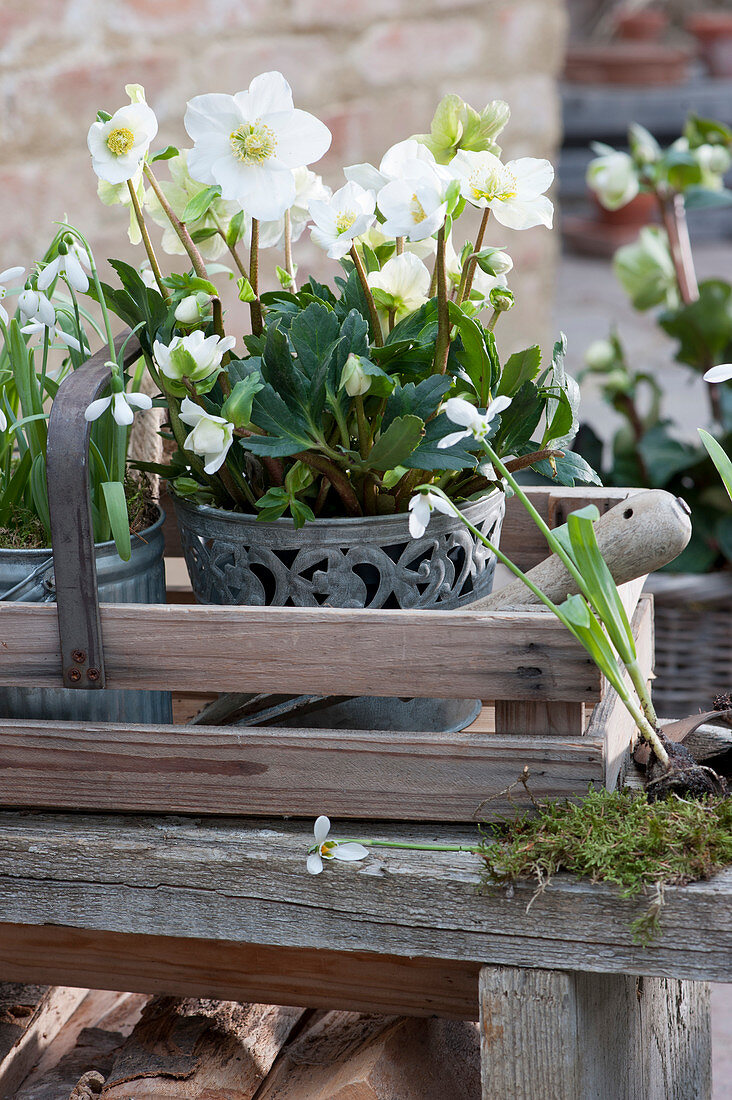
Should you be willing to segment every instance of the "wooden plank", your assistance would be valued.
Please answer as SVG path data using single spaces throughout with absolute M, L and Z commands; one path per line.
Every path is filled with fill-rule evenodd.
M 566 520 L 566 514 L 589 503 L 595 503 L 602 513 L 626 498 L 631 490 L 623 488 L 587 487 L 572 488 L 548 485 L 527 487 L 526 492 L 537 511 L 550 527 L 558 525 Z M 524 571 L 536 565 L 549 555 L 544 537 L 519 500 L 512 498 L 507 503 L 506 512 L 501 535 L 501 549 Z
M 12 1097 L 53 1040 L 86 997 L 89 989 L 63 985 L 49 988 L 38 1003 L 24 1030 L 0 1062 L 0 1097 Z
M 456 733 L 426 733 L 226 727 L 121 725 L 109 723 L 58 723 L 0 720 L 0 806 L 173 813 L 330 815 L 382 819 L 465 821 L 504 815 L 512 806 L 500 793 L 515 782 L 525 765 L 529 768 L 535 796 L 560 797 L 584 794 L 589 783 L 604 783 L 603 741 L 581 738 L 504 737 L 467 731 Z M 515 804 L 529 805 L 524 791 L 511 793 Z
M 0 971 L 7 975 L 34 973 L 60 983 L 78 979 L 97 989 L 121 989 L 137 993 L 161 993 L 228 1000 L 416 1016 L 435 1016 L 471 1020 L 478 1015 L 478 963 L 314 949 L 227 942 L 210 939 L 120 933 L 59 926 L 0 924 Z
M 305 870 L 306 851 L 312 842 L 312 822 L 264 820 L 247 829 L 240 820 L 170 819 L 104 815 L 4 813 L 0 816 L 0 922 L 190 938 L 192 955 L 196 938 L 310 949 L 381 954 L 502 965 L 628 973 L 722 981 L 732 981 L 732 868 L 705 882 L 666 889 L 659 937 L 645 949 L 633 943 L 629 924 L 648 908 L 648 897 L 623 898 L 616 887 L 559 876 L 526 908 L 536 892 L 533 881 L 517 883 L 511 891 L 481 889 L 483 864 L 477 854 L 378 849 L 358 864 L 329 862 L 321 876 L 309 876 Z M 476 827 L 335 824 L 331 835 L 475 845 L 479 835 Z M 13 977 L 24 981 L 23 966 L 33 967 L 33 958 L 14 963 Z
M 108 687 L 113 688 L 184 690 L 290 692 L 294 694 L 373 694 L 376 685 L 383 696 L 429 695 L 448 698 L 556 699 L 593 702 L 600 697 L 600 675 L 581 647 L 547 610 L 479 613 L 466 611 L 382 611 L 330 609 L 118 604 L 101 607 Z M 0 604 L 0 685 L 60 686 L 58 629 L 55 605 Z
M 482 1078 L 484 1100 L 499 1096 L 504 1100 L 544 1100 L 548 1096 L 571 1100 L 618 1100 L 711 1100 L 711 1046 L 708 984 L 667 978 L 638 978 L 631 976 L 492 967 L 483 968 L 480 979 Z
M 542 737 L 552 736 L 569 737 L 581 737 L 584 733 L 586 724 L 585 715 L 585 704 L 578 702 L 532 702 L 505 700 L 496 700 L 495 705 L 495 727 L 497 732 L 504 735 L 519 734 Z

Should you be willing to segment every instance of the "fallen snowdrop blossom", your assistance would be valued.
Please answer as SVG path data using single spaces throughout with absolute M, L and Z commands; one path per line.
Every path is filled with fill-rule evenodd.
M 6 284 L 14 282 L 22 277 L 25 272 L 25 268 L 16 266 L 3 270 L 0 274 L 0 302 L 5 298 L 8 293 Z M 6 325 L 9 319 L 6 309 L 0 303 L 0 317 Z
M 121 108 L 106 122 L 95 121 L 88 131 L 87 144 L 92 157 L 92 166 L 98 177 L 112 184 L 118 184 L 134 178 L 158 130 L 157 118 L 151 108 L 145 102 L 135 102 Z
M 464 438 L 472 436 L 478 441 L 482 442 L 487 436 L 490 430 L 492 420 L 499 414 L 509 407 L 512 399 L 505 396 L 498 396 L 488 406 L 485 413 L 481 413 L 477 408 L 465 399 L 457 397 L 448 399 L 445 405 L 444 410 L 449 419 L 464 428 L 460 432 L 452 433 L 439 440 L 437 444 L 439 449 L 448 448 Z
M 340 259 L 348 253 L 355 238 L 366 232 L 375 221 L 375 209 L 376 201 L 373 191 L 366 190 L 355 182 L 348 182 L 327 201 L 315 200 L 310 203 L 310 215 L 315 224 L 311 229 L 311 236 L 314 242 L 326 251 L 328 256 L 333 259 Z
M 460 150 L 449 166 L 452 176 L 459 180 L 463 197 L 474 206 L 491 211 L 499 223 L 511 229 L 526 229 L 539 225 L 551 228 L 553 220 L 553 205 L 544 193 L 550 186 L 554 177 L 553 167 L 547 159 L 522 158 L 503 164 L 499 158 L 490 152 L 473 152 Z
M 204 459 L 204 469 L 207 474 L 215 474 L 222 465 L 233 442 L 234 425 L 224 418 L 208 413 L 193 401 L 186 397 L 181 404 L 180 419 L 192 429 L 184 442 L 184 448 L 191 451 Z
M 732 380 L 732 364 L 721 364 L 711 368 L 705 373 L 703 377 L 706 382 L 717 383 Z
M 348 862 L 361 860 L 369 854 L 368 850 L 364 845 L 354 842 L 340 842 L 333 840 L 327 840 L 331 824 L 328 816 L 322 815 L 317 818 L 314 827 L 315 847 L 309 853 L 307 859 L 307 871 L 315 876 L 323 871 L 323 859 L 335 859 Z
M 217 93 L 196 96 L 188 102 L 184 125 L 195 146 L 188 154 L 188 169 L 193 178 L 209 185 L 219 184 L 223 199 L 238 202 L 248 215 L 259 220 L 270 221 L 281 217 L 295 199 L 295 183 L 292 170 L 319 160 L 329 148 L 332 137 L 327 127 L 313 115 L 294 108 L 291 88 L 281 73 L 275 71 L 262 74 L 253 79 L 248 89 L 233 96 Z
M 432 514 L 435 511 L 445 514 L 454 515 L 455 510 L 448 500 L 440 495 L 427 491 L 414 494 L 409 503 L 409 530 L 411 537 L 418 539 L 424 535 Z
M 120 389 L 109 396 L 95 400 L 85 409 L 85 418 L 88 422 L 92 422 L 100 418 L 111 405 L 113 418 L 119 426 L 127 426 L 133 423 L 135 410 L 148 411 L 152 406 L 152 397 L 142 393 L 126 393 Z
M 69 285 L 78 293 L 86 293 L 89 287 L 89 280 L 86 273 L 91 273 L 91 266 L 88 254 L 85 248 L 77 243 L 73 242 L 63 246 L 68 250 L 63 253 L 60 249 L 57 256 L 45 266 L 38 277 L 37 284 L 39 291 L 43 292 L 47 291 L 55 279 L 62 275 Z

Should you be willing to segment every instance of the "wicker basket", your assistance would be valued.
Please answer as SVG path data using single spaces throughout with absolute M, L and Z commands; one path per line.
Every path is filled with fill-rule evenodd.
M 705 575 L 691 574 L 652 574 L 646 585 L 646 591 L 653 593 L 655 604 L 655 680 L 653 686 L 653 698 L 659 716 L 676 718 L 711 708 L 714 695 L 732 689 L 732 573 L 725 571 Z

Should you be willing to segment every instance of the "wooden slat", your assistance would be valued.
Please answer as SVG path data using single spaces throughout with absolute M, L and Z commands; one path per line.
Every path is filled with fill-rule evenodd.
M 732 869 L 692 886 L 666 888 L 660 934 L 647 949 L 634 945 L 629 923 L 647 909 L 649 897 L 623 898 L 616 887 L 557 876 L 527 909 L 536 889 L 533 881 L 516 884 L 508 897 L 505 890 L 480 890 L 482 863 L 477 855 L 381 849 L 359 863 L 329 863 L 319 877 L 305 871 L 306 850 L 312 842 L 312 822 L 263 820 L 254 828 L 243 827 L 240 820 L 165 820 L 141 817 L 5 813 L 0 815 L 0 923 L 74 927 L 79 929 L 189 938 L 193 957 L 197 939 L 516 966 L 642 974 L 719 981 L 732 981 Z M 478 839 L 477 827 L 335 824 L 331 835 L 470 844 Z M 30 957 L 12 972 L 22 982 L 24 964 L 38 976 L 37 960 Z M 121 963 L 109 958 L 110 971 Z
M 497 700 L 495 704 L 495 730 L 504 735 L 524 733 L 542 737 L 547 736 L 576 737 L 583 735 L 585 728 L 585 705 L 580 702 L 534 702 L 503 700 Z
M 118 604 L 101 607 L 108 687 L 113 688 L 225 691 L 256 691 L 328 694 L 403 696 L 425 695 L 449 698 L 554 699 L 595 702 L 600 696 L 600 675 L 582 648 L 548 611 L 484 612 L 397 611 Z M 0 686 L 60 687 L 60 653 L 55 605 L 0 604 Z
M 532 790 L 537 797 L 561 797 L 583 794 L 590 783 L 604 783 L 603 740 L 500 736 L 468 732 L 444 734 L 365 731 L 313 730 L 24 722 L 5 720 L 0 721 L 0 805 L 44 808 L 254 815 L 258 814 L 331 815 L 380 819 L 472 821 L 481 805 L 479 816 L 492 819 L 512 809 L 502 792 L 516 781 L 524 766 L 530 769 Z M 524 789 L 511 795 L 514 804 L 529 805 Z
M 584 506 L 594 502 L 602 513 L 626 498 L 631 490 L 623 488 L 598 488 L 586 487 L 570 488 L 548 485 L 526 489 L 527 494 L 540 515 L 550 527 L 564 523 L 568 512 Z M 501 535 L 501 549 L 524 571 L 534 566 L 547 557 L 549 552 L 543 536 L 521 503 L 514 497 L 507 501 L 505 517 Z
M 223 999 L 236 1001 L 395 1014 L 477 1019 L 479 963 L 401 957 L 316 949 L 304 949 L 152 935 L 136 935 L 73 928 L 0 924 L 0 971 L 5 975 L 36 973 L 53 981 L 82 980 L 93 988 Z

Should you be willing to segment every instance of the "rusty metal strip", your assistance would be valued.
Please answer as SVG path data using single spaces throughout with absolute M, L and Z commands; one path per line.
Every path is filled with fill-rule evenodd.
M 47 478 L 58 619 L 61 648 L 63 685 L 69 688 L 101 689 L 106 686 L 92 523 L 89 476 L 89 446 L 91 426 L 83 417 L 86 407 L 101 394 L 110 380 L 109 350 L 104 348 L 64 379 L 52 404 L 48 430 L 47 455 Z M 139 343 L 134 335 L 128 342 L 124 355 L 125 369 L 136 361 L 142 352 Z M 117 353 L 130 333 L 126 329 L 115 341 Z

